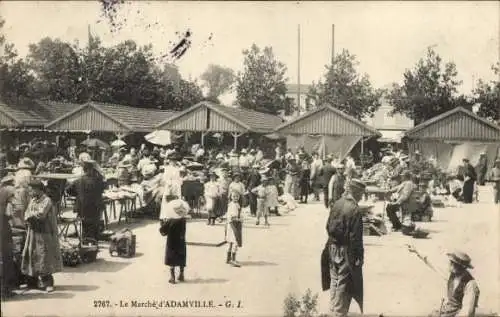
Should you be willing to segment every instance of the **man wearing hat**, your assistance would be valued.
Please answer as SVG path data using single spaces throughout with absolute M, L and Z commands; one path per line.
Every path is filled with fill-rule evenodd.
M 446 253 L 450 261 L 450 273 L 447 285 L 447 297 L 445 302 L 439 311 L 434 312 L 432 316 L 448 317 L 463 316 L 474 317 L 480 293 L 477 283 L 468 270 L 473 268 L 470 257 L 465 253 L 460 251 L 456 251 L 451 253 Z
M 412 180 L 412 175 L 409 171 L 405 171 L 402 175 L 403 182 L 399 185 L 389 191 L 397 194 L 397 198 L 394 202 L 387 204 L 386 211 L 388 216 L 392 224 L 393 231 L 399 231 L 402 226 L 401 221 L 396 214 L 398 210 L 401 210 L 403 216 L 403 220 L 406 218 L 411 217 L 416 207 L 416 199 L 415 195 L 417 188 L 416 184 Z
M 490 173 L 490 179 L 494 184 L 494 203 L 496 204 L 500 204 L 500 157 L 495 160 L 495 162 L 494 166 L 492 169 Z
M 363 197 L 366 185 L 358 179 L 352 179 L 347 188 L 346 193 L 331 206 L 330 213 L 326 227 L 328 235 L 328 240 L 325 248 L 328 255 L 330 272 L 331 310 L 334 316 L 347 316 L 351 301 L 354 297 L 363 313 L 363 287 L 362 268 L 364 259 L 362 214 L 359 209 L 358 203 Z
M 479 161 L 477 165 L 477 181 L 478 185 L 483 186 L 485 185 L 485 181 L 487 172 L 488 164 L 488 158 L 485 152 L 482 152 L 480 155 Z
M 82 233 L 83 237 L 95 239 L 98 242 L 100 231 L 99 224 L 104 206 L 103 195 L 106 185 L 102 176 L 96 169 L 96 162 L 91 160 L 83 162 L 83 169 L 84 175 L 78 179 L 69 187 L 68 192 L 76 197 L 73 211 L 82 218 Z
M 463 162 L 463 173 L 464 181 L 462 193 L 463 193 L 463 202 L 467 204 L 469 204 L 473 202 L 474 190 L 474 185 L 476 181 L 477 177 L 477 176 L 476 172 L 474 168 L 470 163 L 469 159 L 464 157 Z

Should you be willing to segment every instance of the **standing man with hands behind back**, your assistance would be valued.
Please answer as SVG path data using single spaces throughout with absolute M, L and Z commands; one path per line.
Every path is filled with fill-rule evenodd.
M 358 207 L 358 203 L 363 197 L 366 186 L 360 180 L 352 179 L 348 186 L 344 195 L 331 206 L 330 213 L 326 227 L 328 235 L 328 241 L 324 252 L 328 253 L 330 276 L 331 308 L 333 316 L 347 316 L 352 298 L 356 300 L 362 313 L 363 311 L 363 284 L 362 269 L 364 257 L 362 215 Z

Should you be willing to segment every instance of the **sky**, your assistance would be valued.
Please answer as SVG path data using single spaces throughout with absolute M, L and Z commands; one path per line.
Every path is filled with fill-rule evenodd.
M 152 43 L 156 53 L 161 54 L 170 49 L 179 36 L 176 32 L 192 31 L 192 46 L 182 58 L 176 62 L 184 78 L 199 78 L 209 64 L 218 64 L 240 71 L 243 67 L 243 51 L 254 43 L 261 47 L 272 46 L 277 58 L 287 66 L 289 83 L 296 83 L 298 70 L 298 24 L 301 30 L 301 84 L 309 84 L 321 78 L 331 58 L 332 48 L 332 24 L 335 25 L 335 53 L 345 49 L 356 55 L 359 62 L 359 72 L 368 74 L 374 87 L 384 87 L 393 82 L 402 82 L 404 71 L 413 67 L 420 58 L 425 56 L 427 47 L 433 46 L 445 61 L 456 62 L 459 78 L 463 83 L 459 90 L 465 93 L 470 92 L 478 78 L 490 80 L 495 78 L 490 66 L 499 61 L 500 2 L 454 2 L 450 1 L 434 2 L 305 2 L 187 2 L 145 1 L 127 2 L 118 8 L 117 20 L 125 26 L 114 32 L 103 15 L 99 1 L 1 1 L 0 14 L 5 20 L 4 33 L 9 41 L 13 42 L 21 55 L 27 55 L 29 43 L 35 43 L 46 36 L 72 41 L 76 39 L 83 45 L 87 42 L 88 28 L 90 24 L 91 33 L 100 37 L 105 45 L 113 45 L 130 38 L 141 44 Z

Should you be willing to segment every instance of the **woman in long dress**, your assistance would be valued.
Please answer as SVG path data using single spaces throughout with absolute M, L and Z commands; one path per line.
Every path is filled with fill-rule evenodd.
M 215 220 L 220 212 L 218 212 L 217 208 L 220 208 L 218 201 L 218 196 L 219 198 L 220 192 L 219 185 L 217 181 L 217 176 L 212 170 L 209 174 L 210 179 L 204 186 L 204 194 L 206 203 L 206 207 L 208 214 L 208 225 L 215 225 Z
M 32 180 L 29 185 L 32 197 L 25 214 L 25 219 L 28 227 L 26 241 L 23 251 L 23 255 L 21 267 L 22 273 L 30 277 L 38 280 L 38 286 L 48 292 L 54 291 L 54 280 L 52 274 L 62 271 L 62 260 L 58 238 L 58 231 L 56 215 L 56 211 L 50 199 L 45 193 L 45 186 L 40 180 Z
M 186 258 L 187 254 L 185 237 L 186 233 L 186 219 L 189 209 L 188 203 L 180 199 L 175 199 L 168 202 L 165 206 L 164 214 L 162 214 L 160 232 L 162 236 L 167 236 L 164 264 L 170 267 L 170 276 L 169 283 L 176 284 L 175 267 L 179 267 L 179 271 L 178 282 L 184 282 L 184 271 L 186 264 Z
M 10 215 L 8 213 L 7 207 L 14 198 L 14 188 L 10 186 L 1 185 L 0 190 L 0 219 L 1 237 L 0 260 L 0 282 L 2 299 L 13 295 L 12 291 L 15 287 L 16 281 L 14 281 L 16 274 L 13 253 L 12 231 L 9 222 Z

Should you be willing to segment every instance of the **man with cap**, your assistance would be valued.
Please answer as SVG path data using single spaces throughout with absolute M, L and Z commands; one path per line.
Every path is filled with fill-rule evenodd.
M 332 177 L 336 172 L 336 170 L 332 164 L 333 157 L 330 155 L 328 155 L 325 161 L 325 163 L 321 171 L 323 179 L 322 181 L 323 187 L 323 195 L 325 208 L 329 208 L 330 197 L 329 194 L 329 190 L 328 186 Z
M 68 189 L 68 192 L 72 195 L 76 197 L 73 211 L 82 218 L 82 233 L 83 237 L 95 239 L 98 242 L 100 231 L 99 224 L 104 206 L 103 195 L 106 185 L 102 176 L 98 171 L 96 167 L 96 161 L 88 160 L 83 163 L 83 169 L 84 175 L 72 183 Z
M 495 160 L 495 162 L 494 166 L 492 169 L 490 173 L 490 179 L 494 184 L 494 203 L 496 204 L 500 204 L 500 157 Z
M 358 203 L 363 197 L 366 185 L 358 179 L 352 179 L 347 188 L 345 194 L 332 205 L 326 227 L 328 235 L 328 240 L 326 246 L 328 255 L 331 281 L 330 285 L 331 297 L 331 310 L 334 316 L 347 316 L 351 301 L 354 297 L 363 313 L 363 284 L 362 269 L 364 258 L 362 214 L 359 209 Z
M 475 316 L 477 306 L 480 293 L 477 283 L 468 270 L 474 268 L 471 264 L 471 259 L 466 253 L 459 251 L 455 251 L 451 253 L 447 253 L 449 260 L 450 274 L 447 283 L 447 293 L 445 302 L 439 310 L 432 313 L 431 316 L 448 317 L 462 316 L 473 317 Z
M 336 173 L 330 178 L 330 182 L 328 184 L 328 189 L 329 205 L 333 204 L 336 201 L 341 198 L 344 192 L 345 183 L 346 181 L 344 173 L 344 165 L 340 164 L 335 165 Z
M 463 202 L 467 204 L 469 204 L 473 202 L 474 190 L 474 185 L 476 181 L 477 177 L 477 176 L 476 172 L 474 168 L 470 163 L 469 159 L 464 157 L 463 162 L 463 174 L 464 180 L 462 194 L 463 192 Z

